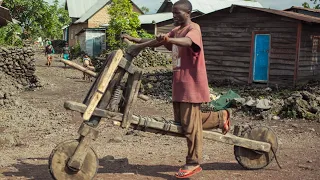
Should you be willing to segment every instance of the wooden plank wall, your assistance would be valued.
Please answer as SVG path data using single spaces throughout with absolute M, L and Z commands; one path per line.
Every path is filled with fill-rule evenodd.
M 244 8 L 236 7 L 231 14 L 230 12 L 230 8 L 193 19 L 193 21 L 199 24 L 202 29 L 205 56 L 209 81 L 212 81 L 228 79 L 240 84 L 247 84 L 249 79 L 251 47 L 252 32 L 259 31 L 271 34 L 270 66 L 269 73 L 269 84 L 293 84 L 294 67 L 295 61 L 297 26 L 297 21 L 271 14 L 254 10 Z
M 312 36 L 320 36 L 320 25 L 317 25 L 303 24 L 302 31 L 300 50 L 299 66 L 298 73 L 298 82 L 299 84 L 303 84 L 310 80 L 319 80 L 320 70 L 320 52 L 312 52 L 313 43 L 313 39 Z M 318 50 L 320 49 L 319 47 Z

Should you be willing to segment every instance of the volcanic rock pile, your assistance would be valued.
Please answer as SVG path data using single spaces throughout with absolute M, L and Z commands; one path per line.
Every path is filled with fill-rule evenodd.
M 24 86 L 33 87 L 41 86 L 39 84 L 38 78 L 34 75 L 35 71 L 35 65 L 34 52 L 31 47 L 18 48 L 12 47 L 14 48 L 8 48 L 0 47 L 0 72 L 4 72 L 5 74 L 9 75 L 15 79 L 20 84 Z

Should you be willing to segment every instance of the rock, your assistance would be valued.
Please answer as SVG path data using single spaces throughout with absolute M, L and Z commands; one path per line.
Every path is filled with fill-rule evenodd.
M 257 100 L 256 108 L 260 109 L 267 110 L 271 108 L 270 103 L 271 103 L 270 100 L 266 99 L 260 99 L 262 100 Z
M 102 158 L 103 161 L 107 161 L 110 162 L 111 160 L 111 162 L 115 161 L 115 160 L 114 156 L 108 155 Z
M 12 147 L 17 145 L 18 144 L 18 140 L 13 136 L 8 134 L 4 135 L 1 135 L 0 138 L 0 147 L 4 147 L 4 146 L 8 147 Z
M 308 128 L 310 131 L 315 132 L 315 129 L 313 128 Z
M 280 120 L 280 117 L 278 116 L 273 116 L 272 119 L 275 120 Z
M 210 156 L 206 155 L 204 155 L 203 158 L 204 161 L 206 161 L 210 160 Z
M 298 124 L 291 124 L 292 127 L 297 128 L 298 128 Z
M 123 141 L 122 137 L 118 136 L 117 136 L 113 138 L 108 141 L 110 143 L 121 143 Z

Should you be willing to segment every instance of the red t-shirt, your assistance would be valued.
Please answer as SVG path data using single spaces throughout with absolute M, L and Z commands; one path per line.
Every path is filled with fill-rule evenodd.
M 178 27 L 174 28 L 171 32 L 168 33 L 168 37 L 175 38 L 189 37 L 193 41 L 193 46 L 189 47 L 183 47 L 173 44 L 168 48 L 172 50 L 173 78 L 172 93 L 173 102 L 180 102 L 199 103 L 208 102 L 210 101 L 209 94 L 208 82 L 205 63 L 204 53 L 203 49 L 202 36 L 199 24 L 193 23 L 181 29 Z M 193 48 L 194 46 L 198 46 L 198 48 Z

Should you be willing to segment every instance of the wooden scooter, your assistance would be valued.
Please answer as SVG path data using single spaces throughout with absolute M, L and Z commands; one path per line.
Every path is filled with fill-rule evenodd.
M 143 127 L 146 131 L 155 132 L 162 132 L 169 135 L 178 136 L 183 136 L 183 132 L 180 125 L 168 120 L 159 120 L 155 118 L 144 117 L 140 117 L 133 115 L 132 108 L 136 101 L 141 83 L 142 70 L 132 64 L 133 56 L 127 53 L 123 54 L 122 50 L 118 50 L 112 52 L 107 58 L 103 66 L 103 70 L 98 74 L 83 68 L 81 66 L 77 67 L 69 61 L 64 62 L 71 66 L 92 76 L 96 77 L 96 79 L 84 100 L 83 103 L 69 101 L 65 102 L 64 107 L 68 110 L 76 111 L 82 114 L 83 122 L 78 131 L 79 135 L 79 139 L 65 141 L 55 147 L 52 152 L 49 158 L 49 169 L 53 178 L 59 180 L 87 180 L 95 178 L 98 168 L 98 158 L 94 150 L 89 145 L 98 138 L 98 132 L 97 128 L 102 118 L 113 121 L 117 121 L 121 123 L 121 127 L 126 128 L 131 126 L 138 127 Z M 266 167 L 275 158 L 278 147 L 278 142 L 276 134 L 270 128 L 262 126 L 257 126 L 253 127 L 244 125 L 240 125 L 234 127 L 234 133 L 224 135 L 218 132 L 208 131 L 204 131 L 204 138 L 232 145 L 234 145 L 234 155 L 239 164 L 245 168 L 250 169 L 260 169 Z M 124 100 L 122 100 L 121 96 L 124 96 Z

